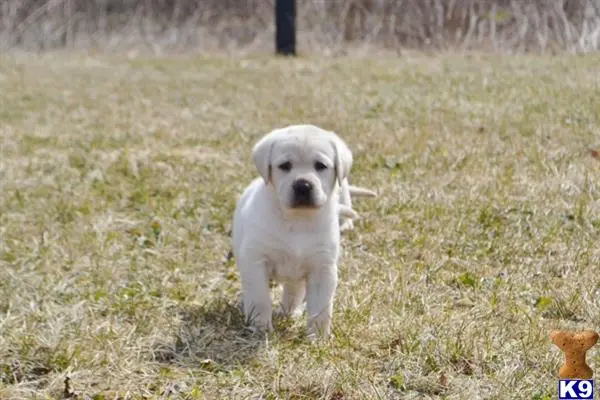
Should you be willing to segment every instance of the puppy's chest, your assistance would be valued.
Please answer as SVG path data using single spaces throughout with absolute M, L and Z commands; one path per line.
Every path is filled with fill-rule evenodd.
M 280 241 L 278 247 L 269 254 L 268 266 L 271 277 L 277 280 L 297 280 L 305 277 L 311 268 L 334 262 L 336 255 L 336 250 L 334 245 L 325 243 L 315 237 L 309 237 L 302 235 L 292 236 Z

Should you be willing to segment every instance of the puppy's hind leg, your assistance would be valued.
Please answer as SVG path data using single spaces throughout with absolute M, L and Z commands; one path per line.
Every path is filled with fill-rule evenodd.
M 352 210 L 352 203 L 350 189 L 349 184 L 347 179 L 343 179 L 340 185 L 340 195 L 339 202 L 341 206 L 342 210 L 348 209 Z M 343 232 L 348 230 L 352 230 L 354 226 L 352 219 L 349 215 L 345 215 L 344 213 L 340 213 L 339 217 L 340 231 Z
M 340 220 L 340 231 L 342 232 L 354 229 L 353 219 L 357 218 L 358 216 L 354 210 L 352 210 L 352 196 L 361 197 L 378 197 L 375 192 L 365 188 L 354 186 L 349 184 L 348 179 L 344 179 L 340 185 L 340 197 L 339 201 L 340 205 Z
M 355 219 L 359 217 L 358 213 L 352 209 L 342 204 L 338 204 L 338 212 L 341 217 L 345 217 Z

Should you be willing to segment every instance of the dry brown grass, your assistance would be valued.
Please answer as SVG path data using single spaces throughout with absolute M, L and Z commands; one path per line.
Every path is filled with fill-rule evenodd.
M 384 48 L 399 51 L 407 48 L 432 49 L 489 50 L 503 52 L 587 52 L 600 50 L 600 0 L 355 0 L 341 1 L 319 0 L 297 0 L 299 51 L 306 53 L 336 53 L 360 49 L 367 51 Z M 0 0 L 0 50 L 17 49 L 81 48 L 109 50 L 145 47 L 157 52 L 188 51 L 273 51 L 274 33 L 274 0 L 50 0 Z
M 4 56 L 0 63 L 0 399 L 62 398 L 65 377 L 70 376 L 73 391 L 98 398 L 229 398 L 233 399 L 554 398 L 561 354 L 547 337 L 552 328 L 600 328 L 600 290 L 598 281 L 600 214 L 600 162 L 589 149 L 599 144 L 598 57 L 488 57 L 463 54 L 431 57 L 298 59 L 189 57 L 135 58 L 52 53 L 40 56 Z M 356 201 L 362 217 L 355 232 L 344 237 L 339 286 L 334 316 L 335 336 L 329 345 L 312 345 L 304 339 L 305 322 L 279 322 L 277 331 L 265 341 L 246 333 L 236 303 L 240 284 L 233 262 L 226 257 L 230 247 L 229 229 L 235 198 L 255 174 L 248 151 L 257 138 L 274 127 L 307 122 L 335 130 L 348 141 L 356 156 L 352 182 L 379 190 L 379 199 Z M 590 351 L 590 366 L 599 367 L 600 351 Z

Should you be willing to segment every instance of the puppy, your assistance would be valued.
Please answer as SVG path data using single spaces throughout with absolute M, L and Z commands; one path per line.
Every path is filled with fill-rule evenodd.
M 248 322 L 260 330 L 272 330 L 272 304 L 268 280 L 273 279 L 284 285 L 281 312 L 285 315 L 297 316 L 301 311 L 300 307 L 306 299 L 309 336 L 326 336 L 330 335 L 333 303 L 337 282 L 337 267 L 340 244 L 340 221 L 346 224 L 346 229 L 352 229 L 352 219 L 357 216 L 351 205 L 351 194 L 374 196 L 374 192 L 348 185 L 348 177 L 353 161 L 352 155 L 345 142 L 335 134 L 312 125 L 294 125 L 273 131 L 261 139 L 253 148 L 253 160 L 260 174 L 244 191 L 238 201 L 234 214 L 232 232 L 233 252 L 240 274 L 242 289 L 242 307 Z

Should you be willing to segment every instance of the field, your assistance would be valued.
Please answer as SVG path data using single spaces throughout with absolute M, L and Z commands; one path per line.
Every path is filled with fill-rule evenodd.
M 116 56 L 53 52 L 40 55 L 3 55 L 0 62 L 0 398 L 187 399 L 387 399 L 438 398 L 555 399 L 556 375 L 564 357 L 549 339 L 550 329 L 600 329 L 600 239 L 599 56 L 505 56 L 458 54 L 315 58 L 171 56 Z M 350 182 L 378 190 L 379 198 L 355 200 L 361 217 L 354 231 L 345 236 L 334 314 L 334 336 L 329 343 L 309 343 L 305 338 L 305 320 L 276 322 L 277 330 L 265 340 L 246 331 L 237 305 L 240 287 L 234 261 L 229 258 L 231 218 L 237 195 L 257 173 L 250 159 L 251 146 L 263 133 L 293 123 L 312 123 L 338 132 L 351 146 L 355 160 Z M 600 352 L 595 348 L 587 355 L 591 367 L 600 366 Z

